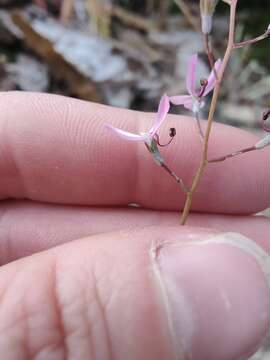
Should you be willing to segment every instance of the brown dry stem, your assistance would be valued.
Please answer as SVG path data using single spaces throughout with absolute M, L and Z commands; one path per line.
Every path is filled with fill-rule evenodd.
M 270 35 L 270 30 L 267 30 L 265 33 L 253 39 L 248 40 L 238 43 L 234 44 L 234 49 L 239 49 L 244 47 L 247 46 L 255 44 L 269 37 Z
M 236 15 L 236 11 L 237 1 L 234 1 L 230 6 L 230 16 L 229 35 L 227 47 L 222 64 L 221 68 L 219 72 L 214 91 L 211 103 L 204 140 L 202 158 L 198 169 L 193 180 L 192 185 L 189 192 L 188 192 L 184 208 L 181 217 L 181 225 L 184 225 L 186 222 L 191 209 L 192 202 L 194 194 L 196 191 L 203 175 L 206 167 L 208 163 L 208 151 L 209 139 L 212 127 L 213 121 L 221 86 L 221 82 L 223 78 L 224 74 L 232 53 L 234 46 L 235 23 Z
M 216 79 L 217 77 L 217 73 L 215 67 L 214 68 L 215 62 L 215 57 L 213 53 L 212 44 L 210 36 L 207 34 L 203 34 L 204 43 L 205 51 L 207 55 L 209 63 L 211 70 L 213 69 Z

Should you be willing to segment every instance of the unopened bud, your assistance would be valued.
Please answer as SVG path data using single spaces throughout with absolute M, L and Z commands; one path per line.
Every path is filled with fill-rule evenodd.
M 270 145 L 270 135 L 268 135 L 266 136 L 258 142 L 255 144 L 255 148 L 258 150 L 262 149 Z
M 232 2 L 236 0 L 224 0 L 222 1 L 228 4 L 228 5 L 232 5 Z
M 203 34 L 208 34 L 211 32 L 212 28 L 212 19 L 215 8 L 217 4 L 218 0 L 200 0 L 200 8 L 201 14 L 202 30 Z

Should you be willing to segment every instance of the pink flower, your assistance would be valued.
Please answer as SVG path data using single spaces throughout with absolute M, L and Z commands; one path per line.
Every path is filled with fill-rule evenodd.
M 108 128 L 125 140 L 134 141 L 142 141 L 147 142 L 152 140 L 155 136 L 158 130 L 164 121 L 169 111 L 170 107 L 169 99 L 167 95 L 164 95 L 161 99 L 159 105 L 158 112 L 153 125 L 147 133 L 134 134 L 120 129 L 112 126 L 113 125 L 107 124 L 106 125 L 107 129 Z
M 163 159 L 162 159 L 158 149 L 158 137 L 157 132 L 166 118 L 170 108 L 169 96 L 165 95 L 161 99 L 159 105 L 157 114 L 154 123 L 148 132 L 144 133 L 136 134 L 122 130 L 111 125 L 107 123 L 105 126 L 110 130 L 120 137 L 125 140 L 132 141 L 143 141 L 147 147 L 149 151 L 153 154 L 155 160 L 159 165 L 163 164 Z
M 186 108 L 193 111 L 194 113 L 198 113 L 200 109 L 204 106 L 203 98 L 207 95 L 215 88 L 216 78 L 214 70 L 212 70 L 208 78 L 204 84 L 202 84 L 200 90 L 196 89 L 196 70 L 198 63 L 198 55 L 196 54 L 190 58 L 188 65 L 188 69 L 186 79 L 186 87 L 189 95 L 185 95 L 175 96 L 170 97 L 170 102 L 175 105 L 182 105 Z M 216 62 L 214 66 L 216 73 L 218 73 L 222 64 L 222 62 L 219 58 Z

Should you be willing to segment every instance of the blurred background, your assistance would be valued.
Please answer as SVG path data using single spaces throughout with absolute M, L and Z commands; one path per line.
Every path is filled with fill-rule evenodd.
M 205 77 L 209 70 L 207 60 L 204 54 L 202 38 L 196 29 L 200 28 L 199 0 L 183 0 L 0 0 L 0 89 L 51 92 L 116 106 L 149 111 L 154 111 L 162 94 L 166 92 L 170 95 L 185 94 L 185 77 L 187 58 L 196 51 L 200 53 L 200 76 Z M 270 86 L 269 58 L 270 46 L 270 38 L 253 46 L 235 52 L 222 87 L 222 97 L 216 117 L 219 121 L 246 128 L 256 132 L 260 132 L 259 120 L 263 111 L 270 106 L 269 90 Z M 270 5 L 268 0 L 255 1 L 251 0 L 239 1 L 236 37 L 239 42 L 261 34 L 266 30 L 270 21 Z M 220 0 L 216 13 L 212 38 L 215 57 L 222 57 L 225 48 L 228 28 L 228 6 Z M 176 112 L 184 109 L 172 109 Z
M 208 60 L 204 53 L 202 37 L 198 31 L 200 27 L 199 0 L 0 0 L 0 91 L 17 90 L 47 92 L 64 95 L 121 107 L 147 111 L 155 111 L 160 98 L 165 92 L 170 95 L 186 94 L 185 79 L 187 61 L 192 53 L 200 53 L 199 78 L 206 77 L 209 72 Z M 222 88 L 222 93 L 216 116 L 218 121 L 237 126 L 262 135 L 260 120 L 264 111 L 270 107 L 270 37 L 254 46 L 235 51 L 231 60 Z M 265 32 L 270 22 L 270 0 L 239 0 L 236 34 L 236 41 L 242 41 L 255 37 Z M 220 0 L 214 20 L 212 39 L 215 58 L 222 57 L 226 46 L 228 23 L 229 7 Z M 251 360 L 270 360 L 270 353 L 266 348 L 259 351 Z M 185 113 L 183 109 L 175 108 L 174 112 Z

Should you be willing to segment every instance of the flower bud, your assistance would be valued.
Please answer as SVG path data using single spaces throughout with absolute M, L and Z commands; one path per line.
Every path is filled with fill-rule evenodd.
M 258 150 L 265 148 L 265 147 L 270 145 L 270 135 L 268 135 L 266 136 L 258 142 L 255 144 L 255 148 Z
M 200 0 L 200 8 L 201 14 L 202 30 L 203 34 L 208 34 L 211 32 L 212 26 L 212 20 L 213 14 L 215 10 L 216 5 L 218 1 L 219 0 Z
M 223 2 L 224 2 L 231 6 L 234 4 L 236 5 L 238 0 L 223 0 Z

